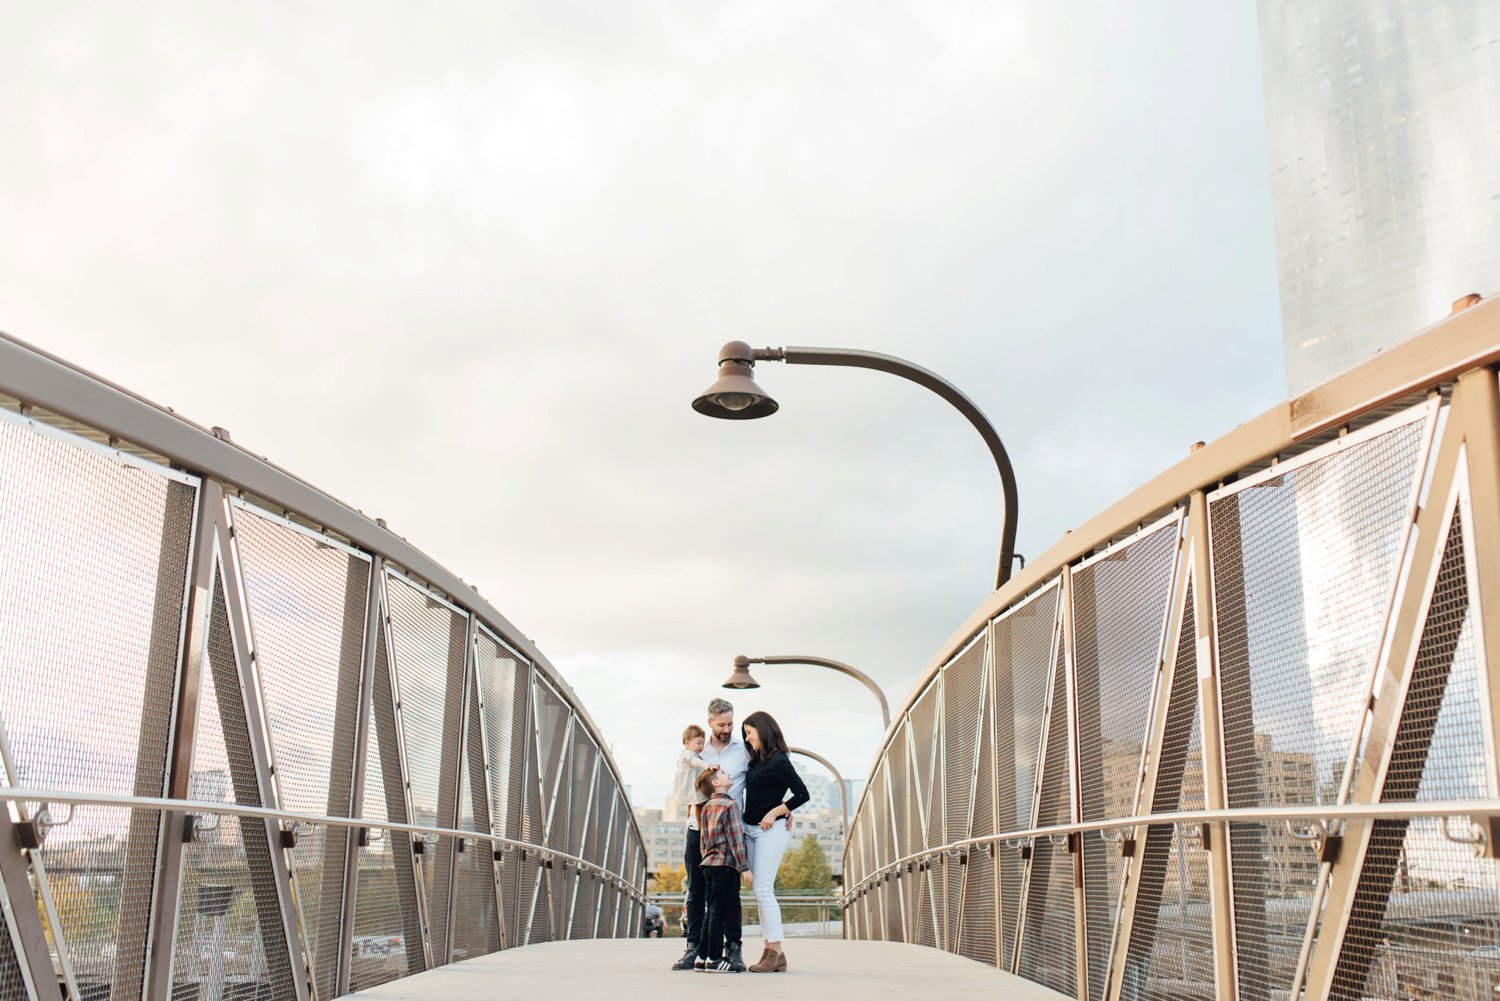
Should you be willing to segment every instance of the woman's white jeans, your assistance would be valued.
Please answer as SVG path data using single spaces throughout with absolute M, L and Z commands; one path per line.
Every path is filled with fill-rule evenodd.
M 790 835 L 784 818 L 778 818 L 767 831 L 756 825 L 747 825 L 745 834 L 748 858 L 753 876 L 753 891 L 759 908 L 762 939 L 768 942 L 780 942 L 783 938 L 781 912 L 774 893 L 775 881 L 782 858 L 788 847 Z

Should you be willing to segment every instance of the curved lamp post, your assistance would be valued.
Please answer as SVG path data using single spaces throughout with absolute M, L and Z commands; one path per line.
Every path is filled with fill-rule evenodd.
M 849 831 L 849 811 L 847 793 L 842 775 L 827 759 L 815 753 L 805 749 L 796 747 L 788 747 L 789 753 L 801 755 L 812 759 L 823 765 L 834 777 L 839 789 L 843 820 L 842 832 L 846 838 Z
M 860 681 L 875 695 L 879 702 L 884 726 L 888 730 L 890 726 L 890 717 L 887 700 L 882 690 L 869 676 L 847 664 L 826 658 L 797 655 L 772 656 L 751 658 L 740 654 L 734 658 L 734 671 L 721 687 L 733 689 L 753 689 L 761 686 L 750 674 L 748 668 L 749 664 L 802 664 L 826 667 L 848 675 Z
M 1018 498 L 1012 467 L 998 434 L 977 406 L 955 386 L 934 373 L 897 357 L 872 352 L 846 349 L 797 347 L 753 349 L 746 341 L 731 341 L 720 349 L 717 380 L 692 403 L 693 409 L 704 415 L 721 419 L 742 420 L 771 416 L 780 405 L 754 382 L 752 375 L 755 361 L 780 361 L 791 364 L 865 368 L 897 375 L 933 391 L 957 409 L 977 430 L 989 448 L 1001 478 L 1003 497 L 1000 550 L 995 585 L 997 589 L 1010 578 L 1014 552 Z

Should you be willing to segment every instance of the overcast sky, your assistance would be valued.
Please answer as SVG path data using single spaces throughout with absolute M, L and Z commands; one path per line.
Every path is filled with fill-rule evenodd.
M 0 327 L 234 437 L 389 525 L 472 583 L 550 655 L 604 730 L 639 804 L 660 804 L 684 724 L 699 719 L 736 653 L 808 653 L 849 661 L 877 677 L 897 704 L 940 644 L 988 594 L 1001 512 L 998 480 L 982 443 L 957 413 L 921 389 L 880 373 L 761 365 L 757 377 L 783 404 L 771 421 L 712 422 L 690 411 L 723 341 L 856 347 L 903 355 L 952 379 L 984 409 L 1008 443 L 1021 491 L 1018 549 L 1030 556 L 1187 452 L 1285 397 L 1254 0 L 1033 3 L 366 3 L 13 5 L 0 44 Z M 772 711 L 792 739 L 863 779 L 882 732 L 872 698 L 848 678 L 810 668 L 771 667 L 736 705 Z

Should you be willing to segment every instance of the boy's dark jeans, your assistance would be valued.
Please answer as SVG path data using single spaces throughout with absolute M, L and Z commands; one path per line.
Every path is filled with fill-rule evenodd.
M 706 887 L 706 909 L 704 939 L 700 941 L 699 954 L 713 961 L 724 958 L 724 943 L 739 944 L 741 936 L 741 911 L 739 897 L 740 873 L 731 866 L 703 866 L 702 871 Z

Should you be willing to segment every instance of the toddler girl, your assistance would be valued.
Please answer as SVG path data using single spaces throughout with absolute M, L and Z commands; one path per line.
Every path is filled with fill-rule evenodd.
M 704 770 L 717 769 L 718 765 L 710 763 L 699 757 L 705 746 L 706 734 L 703 728 L 694 724 L 687 726 L 682 735 L 683 749 L 677 761 L 672 794 L 673 800 L 693 811 L 708 797 L 696 789 L 695 782 Z

